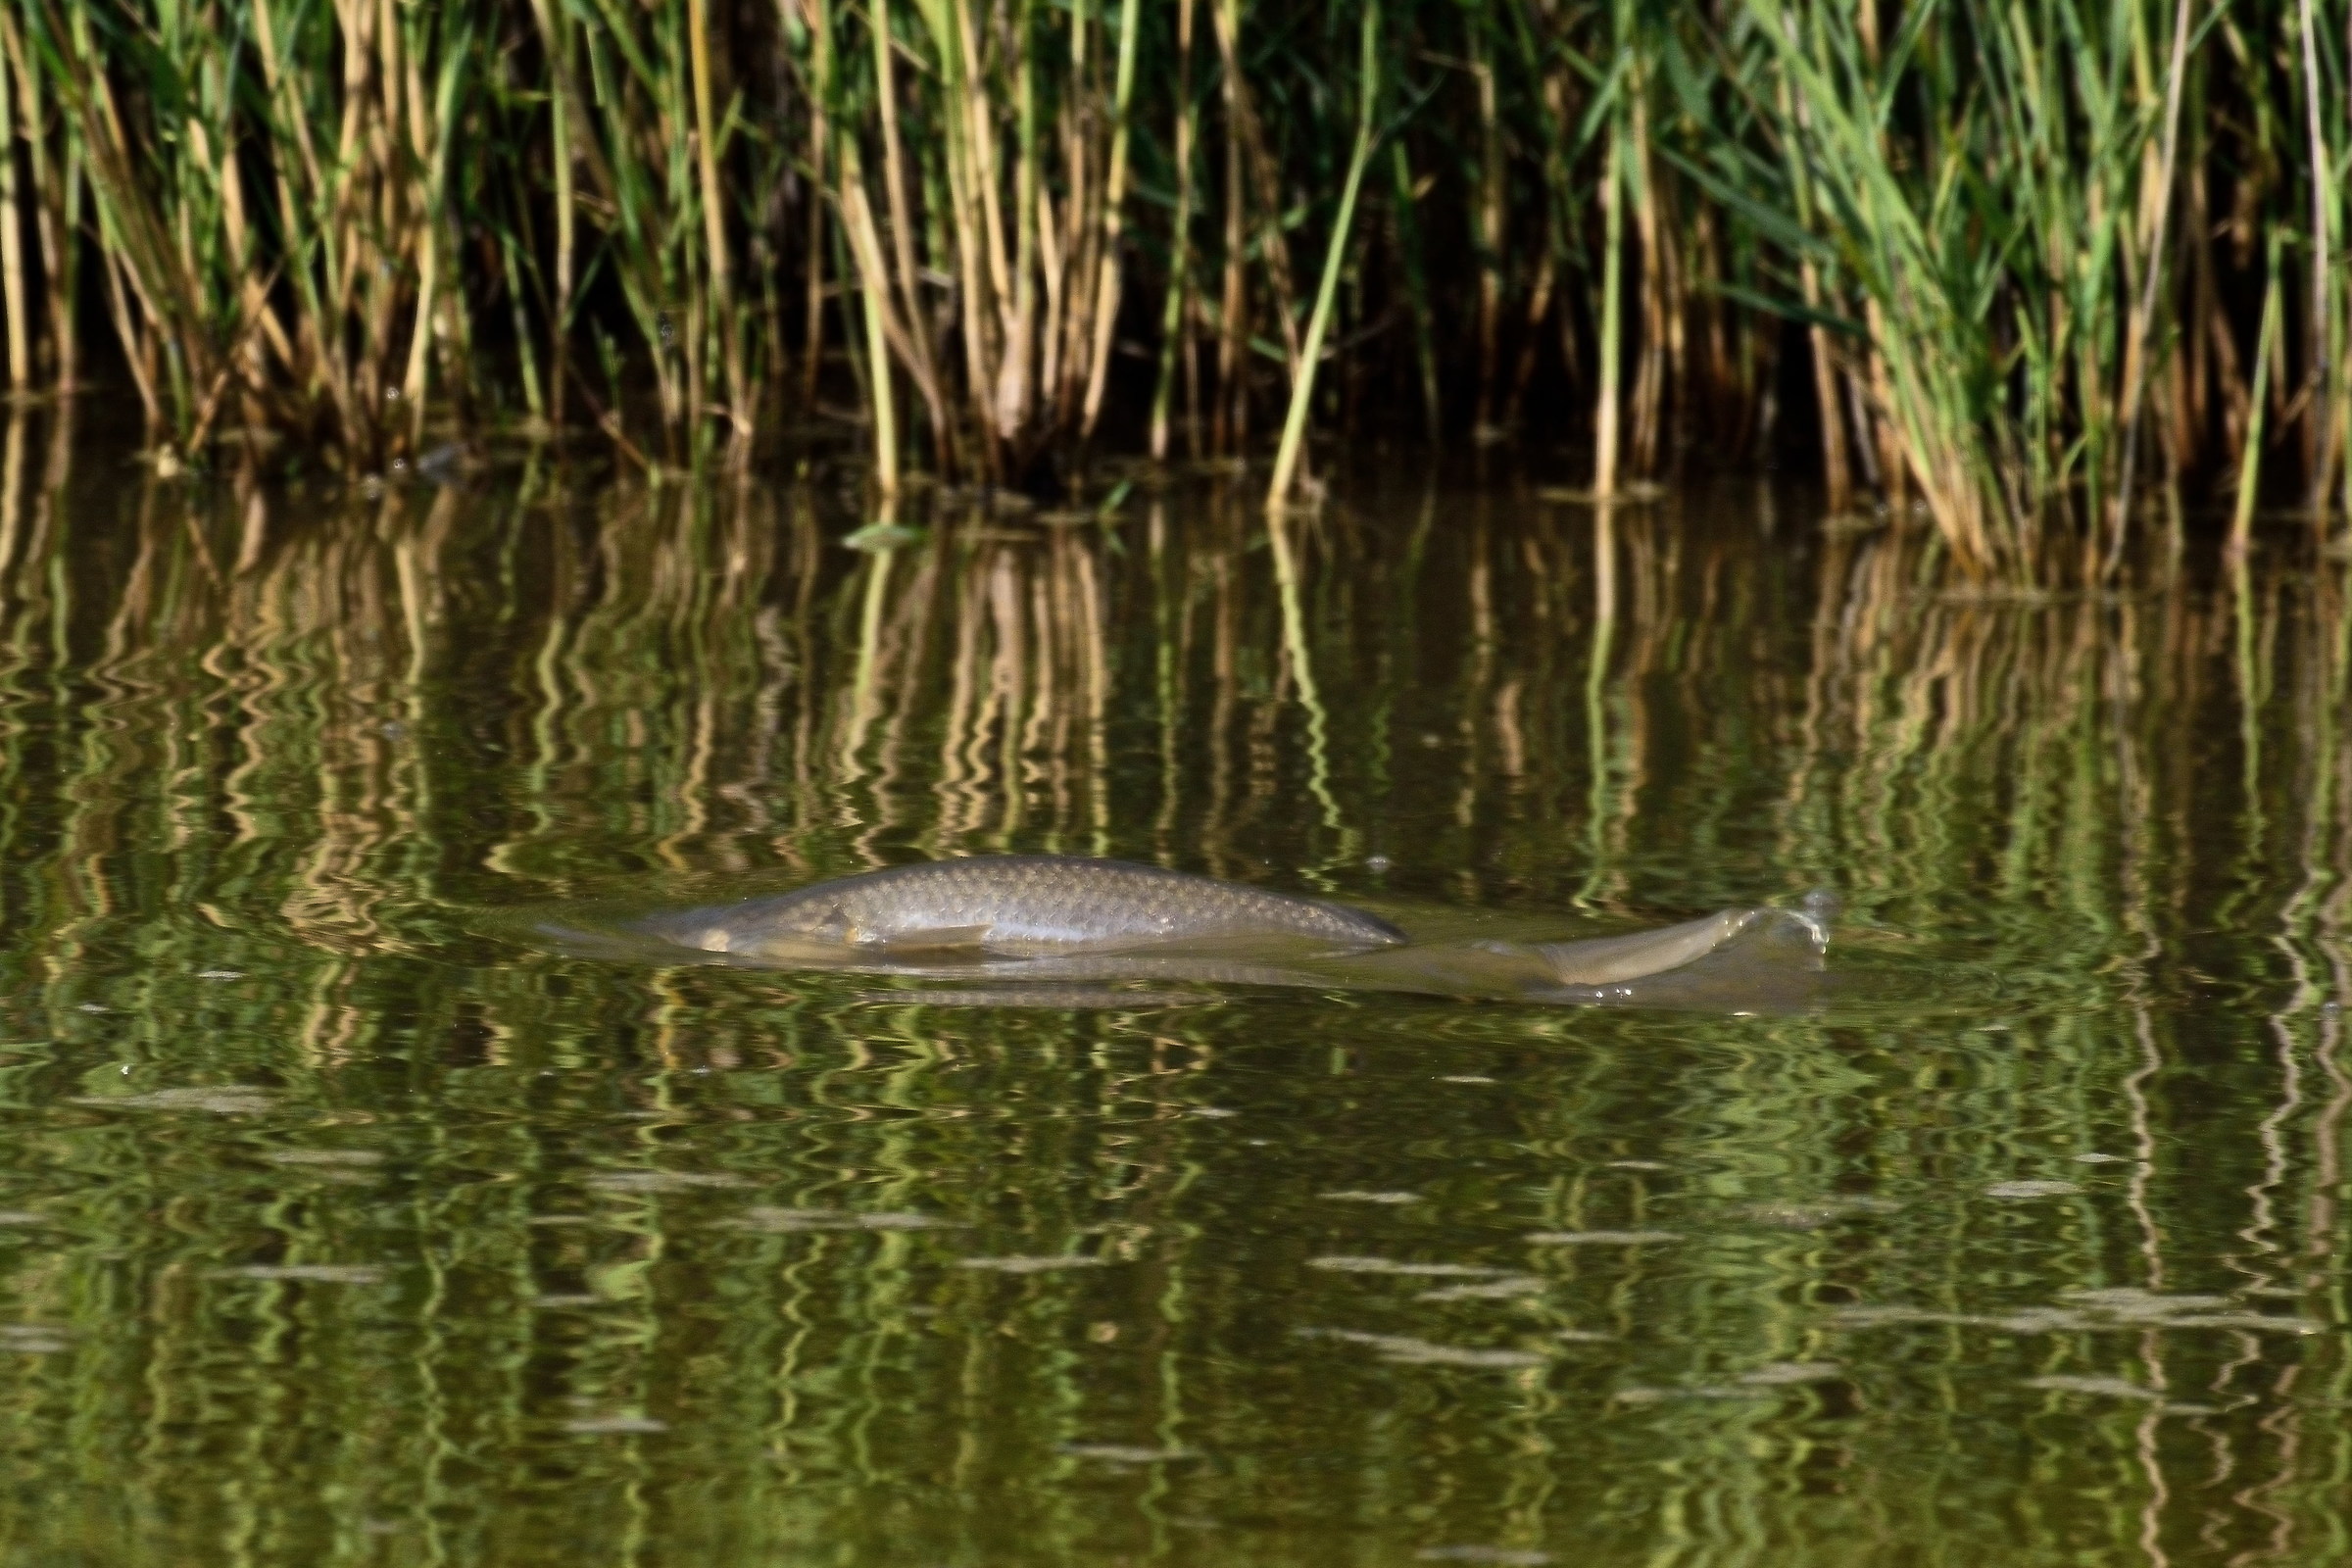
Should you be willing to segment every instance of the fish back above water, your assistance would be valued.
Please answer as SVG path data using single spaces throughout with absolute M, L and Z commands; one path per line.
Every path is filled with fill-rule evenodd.
M 780 895 L 652 917 L 639 923 L 640 932 L 706 952 L 768 958 L 815 957 L 845 949 L 906 952 L 965 949 L 1013 957 L 1084 951 L 1109 951 L 1168 943 L 1290 937 L 1348 951 L 1395 946 L 1406 941 L 1403 932 L 1384 919 L 1344 906 L 1125 861 L 1054 856 L 998 856 L 958 858 L 881 869 Z

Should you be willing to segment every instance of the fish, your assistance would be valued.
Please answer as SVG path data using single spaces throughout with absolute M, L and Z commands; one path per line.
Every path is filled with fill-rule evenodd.
M 703 952 L 757 958 L 793 959 L 851 951 L 897 955 L 961 950 L 1013 958 L 1108 952 L 1184 942 L 1289 939 L 1340 951 L 1400 946 L 1408 939 L 1392 921 L 1346 906 L 1118 859 L 1045 855 L 969 857 L 884 868 L 779 895 L 647 918 L 638 930 Z
M 610 936 L 546 924 L 538 929 L 574 952 L 641 959 L 684 952 L 720 964 L 885 976 L 910 989 L 866 997 L 938 1005 L 1136 1006 L 1207 995 L 1120 992 L 1112 987 L 1161 984 L 1340 989 L 1544 1003 L 1784 1009 L 1804 1004 L 1822 965 L 1835 906 L 1818 895 L 1799 909 L 1744 906 L 1651 930 L 1577 941 L 1414 938 L 1388 917 L 1346 905 L 1132 862 L 1068 856 L 1022 855 L 964 858 L 878 869 L 780 894 L 623 919 Z M 1446 911 L 1429 911 L 1442 929 Z

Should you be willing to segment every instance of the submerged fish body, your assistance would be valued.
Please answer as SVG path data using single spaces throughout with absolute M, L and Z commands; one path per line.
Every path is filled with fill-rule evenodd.
M 961 948 L 1000 957 L 1031 957 L 1186 943 L 1287 939 L 1345 952 L 1401 945 L 1406 935 L 1385 919 L 1339 905 L 1131 862 L 1056 856 L 1002 856 L 952 859 L 875 870 L 781 895 L 650 918 L 638 926 L 644 933 L 710 953 L 768 959 L 814 959 L 843 951 L 906 955 Z

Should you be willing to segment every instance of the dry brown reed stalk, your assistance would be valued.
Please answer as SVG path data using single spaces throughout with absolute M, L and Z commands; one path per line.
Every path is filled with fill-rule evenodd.
M 22 48 L 12 46 L 16 29 L 12 19 L 0 19 L 0 49 L 5 49 L 6 59 L 0 59 L 0 312 L 4 312 L 10 391 L 21 399 L 30 389 L 33 379 L 27 278 L 23 252 L 24 225 L 15 148 L 18 137 L 12 64 Z
M 103 18 L 154 76 L 118 89 L 90 7 L 34 2 L 24 11 L 86 166 L 114 322 L 159 439 L 190 453 L 204 446 L 232 391 L 258 434 L 313 434 L 323 424 L 362 463 L 416 446 L 424 423 L 435 334 L 455 340 L 445 206 L 458 82 L 471 35 L 417 12 L 350 0 L 295 36 L 277 15 L 285 0 L 253 0 L 248 44 L 219 8 Z M 273 148 L 274 197 L 266 226 L 239 150 L 246 136 L 237 72 L 254 72 Z M 339 81 L 320 69 L 338 51 L 344 60 Z M 263 228 L 277 230 L 273 255 Z
M 37 346 L 46 353 L 46 379 L 52 389 L 71 392 L 79 385 L 79 314 L 76 306 L 82 250 L 79 234 L 83 221 L 83 157 L 30 50 L 24 22 L 14 14 L 0 12 L 0 69 L 13 74 L 16 131 L 24 144 L 27 180 L 24 193 L 32 206 L 39 250 L 40 281 L 46 300 L 45 340 Z

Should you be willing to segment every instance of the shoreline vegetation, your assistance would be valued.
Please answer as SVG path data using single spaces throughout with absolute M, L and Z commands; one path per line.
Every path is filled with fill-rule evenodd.
M 1291 8 L 1224 0 L 0 0 L 0 280 L 9 389 L 21 400 L 120 380 L 134 386 L 158 471 L 327 466 L 358 476 L 494 438 L 599 440 L 643 471 L 749 463 L 814 419 L 858 428 L 882 501 L 931 480 L 1077 494 L 1090 451 L 1236 466 L 1272 450 L 1271 508 L 1319 496 L 1308 433 L 1574 449 L 1602 501 L 1704 462 L 1813 467 L 1835 514 L 1881 504 L 1923 511 L 1963 571 L 2018 585 L 2109 574 L 2135 534 L 2192 506 L 2227 507 L 2239 556 L 2264 495 L 2326 526 L 2352 492 L 2352 0 L 1968 0 L 1850 7 L 1808 1 L 1337 0 Z

